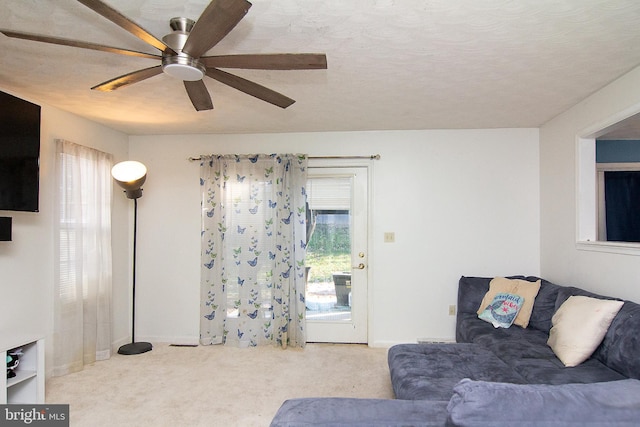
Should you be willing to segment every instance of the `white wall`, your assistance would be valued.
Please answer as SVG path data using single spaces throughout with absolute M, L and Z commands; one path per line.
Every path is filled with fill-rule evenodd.
M 635 256 L 577 250 L 575 244 L 576 214 L 576 135 L 640 103 L 640 67 L 544 125 L 540 130 L 528 129 L 359 132 L 296 134 L 138 136 L 131 137 L 44 104 L 42 118 L 40 213 L 0 212 L 13 218 L 13 241 L 0 244 L 0 328 L 51 333 L 53 276 L 54 139 L 62 138 L 113 153 L 117 162 L 128 158 L 143 161 L 150 169 L 140 206 L 138 254 L 138 338 L 171 342 L 197 341 L 199 308 L 199 209 L 198 164 L 187 162 L 187 157 L 203 153 L 304 152 L 313 155 L 382 154 L 382 160 L 374 162 L 371 257 L 373 274 L 370 342 L 373 346 L 412 341 L 419 337 L 452 339 L 455 319 L 447 315 L 447 305 L 455 303 L 459 275 L 537 274 L 560 284 L 571 284 L 600 292 L 640 301 L 640 264 Z M 114 341 L 121 344 L 129 335 L 130 203 L 116 191 L 114 202 Z M 382 243 L 385 231 L 396 232 L 396 243 Z
M 66 139 L 75 143 L 96 148 L 114 154 L 116 162 L 127 158 L 128 138 L 123 134 L 74 115 L 46 105 L 42 105 L 41 116 L 40 199 L 38 213 L 0 211 L 0 216 L 9 216 L 13 218 L 12 242 L 0 242 L 0 329 L 3 333 L 30 332 L 42 334 L 47 338 L 51 338 L 53 315 L 54 258 L 53 237 L 55 181 L 55 139 Z M 129 317 L 119 315 L 128 311 L 129 297 L 128 259 L 129 221 L 126 202 L 115 200 L 114 205 L 113 232 L 114 243 L 114 314 L 113 330 L 115 339 L 125 339 L 129 333 L 128 323 Z M 51 339 L 47 339 L 47 356 L 51 355 Z M 11 93 L 17 97 L 21 94 Z
M 541 216 L 541 269 L 543 277 L 563 285 L 573 285 L 604 294 L 640 301 L 640 259 L 636 256 L 588 251 L 576 249 L 576 136 L 586 130 L 607 122 L 619 113 L 640 104 L 640 68 L 636 68 L 543 126 L 540 131 Z
M 200 238 L 199 165 L 188 161 L 188 157 L 204 153 L 304 152 L 313 155 L 366 155 L 380 153 L 383 159 L 373 162 L 372 234 L 370 266 L 373 278 L 371 283 L 370 344 L 382 346 L 424 338 L 453 339 L 455 328 L 454 317 L 448 315 L 448 305 L 456 303 L 457 281 L 461 275 L 482 275 L 539 274 L 539 216 L 538 129 L 499 129 L 483 130 L 356 132 L 293 134 L 214 135 L 130 136 L 130 158 L 146 163 L 149 173 L 139 205 L 137 303 L 137 338 L 155 341 L 196 342 L 199 334 L 199 276 Z M 383 232 L 395 231 L 396 243 L 383 243 Z

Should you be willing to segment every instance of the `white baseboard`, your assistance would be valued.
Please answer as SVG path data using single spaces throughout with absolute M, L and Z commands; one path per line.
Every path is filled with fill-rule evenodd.
M 140 341 L 145 341 L 153 343 L 163 343 L 181 345 L 199 345 L 199 337 L 195 336 L 147 336 L 141 337 L 136 339 Z
M 136 342 L 143 342 L 170 344 L 183 345 L 188 346 L 199 345 L 199 337 L 187 336 L 140 336 L 136 335 Z M 113 342 L 112 345 L 112 352 L 116 354 L 120 346 L 127 344 L 131 342 L 131 337 L 125 337 Z
M 397 344 L 406 343 L 406 342 L 386 341 L 376 341 L 368 343 L 369 347 L 376 348 L 389 348 Z
M 143 337 L 136 337 L 138 341 L 142 341 L 154 343 L 162 343 L 188 346 L 199 345 L 199 337 L 189 336 L 175 336 L 171 337 L 165 336 L 145 336 Z M 456 343 L 455 338 L 449 337 L 425 337 L 425 338 L 416 338 L 416 343 Z M 408 341 L 388 341 L 380 340 L 367 344 L 373 348 L 389 348 L 395 345 L 408 343 Z M 124 338 L 116 341 L 112 344 L 113 353 L 117 353 L 119 347 L 130 342 L 130 338 Z
M 454 343 L 456 342 L 455 338 L 432 338 L 426 337 L 428 338 L 417 338 L 417 343 L 422 344 L 449 344 Z

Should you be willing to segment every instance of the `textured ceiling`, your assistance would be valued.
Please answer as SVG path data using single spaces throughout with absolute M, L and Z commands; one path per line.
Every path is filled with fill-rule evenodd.
M 164 74 L 107 94 L 89 90 L 92 86 L 131 71 L 158 64 L 153 60 L 13 39 L 0 35 L 0 88 L 66 110 L 130 134 L 288 132 L 323 131 L 458 128 L 537 127 L 640 64 L 640 2 L 636 0 L 255 0 L 246 17 L 208 54 L 259 53 L 327 53 L 328 70 L 288 71 L 228 70 L 291 97 L 298 101 L 285 111 L 205 77 L 215 110 L 195 112 L 180 82 Z M 74 0 L 0 0 L 0 28 L 74 39 L 153 53 L 157 51 Z M 110 5 L 160 38 L 169 32 L 168 19 L 181 16 L 197 19 L 209 1 L 205 0 L 104 0 Z

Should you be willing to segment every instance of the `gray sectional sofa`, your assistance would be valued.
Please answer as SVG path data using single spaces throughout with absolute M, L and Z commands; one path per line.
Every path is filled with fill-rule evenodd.
M 533 426 L 598 425 L 631 426 L 640 424 L 640 305 L 626 300 L 610 325 L 603 340 L 590 358 L 574 367 L 566 367 L 547 344 L 554 314 L 570 296 L 577 295 L 600 299 L 614 299 L 590 293 L 576 287 L 562 287 L 536 277 L 511 277 L 532 282 L 541 281 L 527 327 L 494 328 L 492 324 L 479 319 L 477 312 L 493 278 L 463 277 L 459 280 L 456 344 L 400 344 L 389 349 L 388 360 L 395 400 L 367 399 L 294 399 L 286 401 L 275 416 L 271 426 L 340 425 L 362 426 L 527 425 Z

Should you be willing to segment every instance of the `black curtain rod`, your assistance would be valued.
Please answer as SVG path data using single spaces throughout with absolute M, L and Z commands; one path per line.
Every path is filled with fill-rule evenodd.
M 373 155 L 365 156 L 309 156 L 308 159 L 362 159 L 379 160 L 382 158 L 378 153 Z M 196 157 L 189 157 L 188 160 L 192 162 L 202 160 L 201 156 Z

